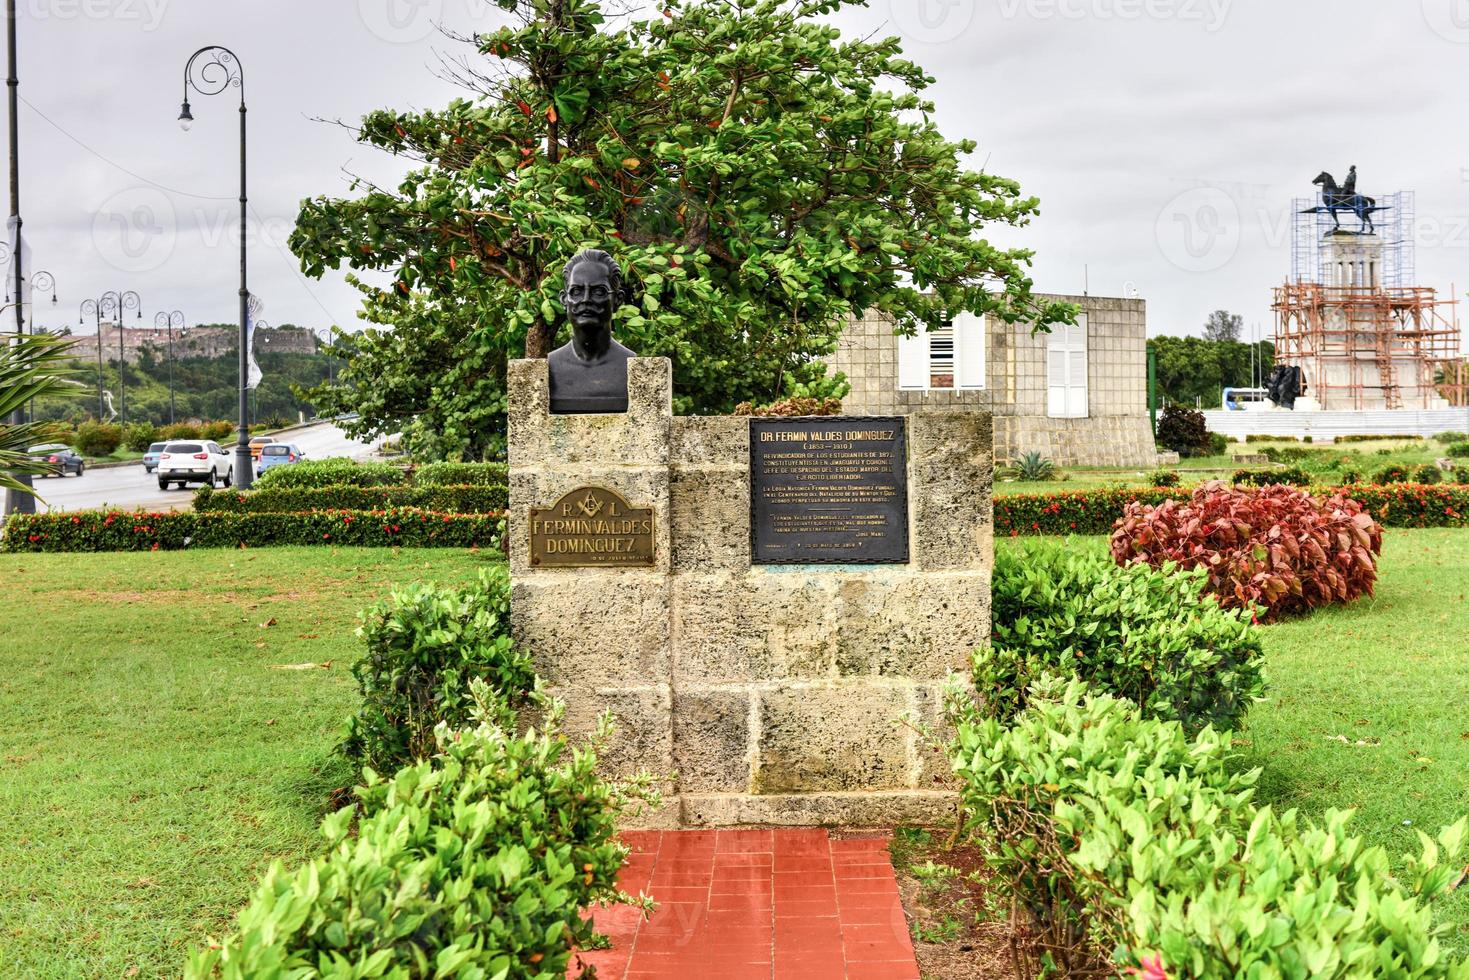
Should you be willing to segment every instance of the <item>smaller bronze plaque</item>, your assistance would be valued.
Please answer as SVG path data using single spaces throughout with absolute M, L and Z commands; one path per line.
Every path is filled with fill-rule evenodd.
M 567 492 L 551 508 L 529 508 L 530 564 L 534 567 L 649 567 L 656 563 L 653 508 L 633 508 L 618 492 L 603 487 L 585 486 Z

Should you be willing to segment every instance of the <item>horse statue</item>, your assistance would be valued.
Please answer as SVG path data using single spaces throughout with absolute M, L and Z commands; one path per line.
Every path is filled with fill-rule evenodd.
M 1361 225 L 1355 234 L 1370 234 L 1375 232 L 1375 226 L 1370 215 L 1378 209 L 1375 199 L 1355 192 L 1356 170 L 1354 165 L 1350 170 L 1345 187 L 1339 187 L 1331 174 L 1323 171 L 1311 182 L 1322 187 L 1324 206 L 1309 211 L 1318 213 L 1323 211 L 1330 214 L 1334 222 L 1333 233 L 1342 231 L 1337 213 L 1341 211 L 1355 212 Z

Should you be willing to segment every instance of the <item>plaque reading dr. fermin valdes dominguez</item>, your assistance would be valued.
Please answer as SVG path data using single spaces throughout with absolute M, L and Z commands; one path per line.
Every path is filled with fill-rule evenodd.
M 794 419 L 751 419 L 752 560 L 758 564 L 875 564 L 908 562 L 906 434 L 904 418 L 825 417 Z
M 653 508 L 634 508 L 617 492 L 603 487 L 585 486 L 567 492 L 551 508 L 529 508 L 530 564 L 535 567 L 646 567 L 655 565 L 654 525 Z

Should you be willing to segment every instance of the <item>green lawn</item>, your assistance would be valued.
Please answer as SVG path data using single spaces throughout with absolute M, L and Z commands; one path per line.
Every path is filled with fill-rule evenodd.
M 1343 470 L 1354 470 L 1366 477 L 1390 464 L 1416 468 L 1446 455 L 1446 445 L 1432 440 L 1378 440 L 1332 444 L 1308 444 L 1286 440 L 1254 443 L 1231 443 L 1229 452 L 1223 455 L 1182 460 L 1178 465 L 1164 468 L 1179 471 L 1182 486 L 1190 486 L 1211 479 L 1228 480 L 1237 469 L 1269 469 L 1272 464 L 1247 464 L 1234 461 L 1233 456 L 1257 455 L 1266 448 L 1304 450 L 1310 455 L 1306 460 L 1282 465 L 1302 465 L 1313 473 L 1319 486 L 1335 484 Z M 995 495 L 1007 495 L 1089 490 L 1107 486 L 1130 487 L 1150 485 L 1151 468 L 1099 467 L 1058 467 L 1057 479 L 1046 481 L 1022 481 L 1014 478 L 1014 470 L 1001 472 L 994 486 Z
M 340 724 L 356 700 L 348 667 L 357 654 L 355 614 L 394 584 L 420 580 L 462 583 L 493 558 L 463 551 L 284 548 L 154 554 L 0 555 L 6 586 L 0 597 L 0 905 L 0 977 L 105 977 L 178 975 L 186 949 L 224 931 L 273 857 L 293 863 L 317 848 L 316 827 L 331 788 L 351 782 L 351 771 L 330 756 Z M 275 670 L 270 665 L 329 661 L 331 669 Z
M 1377 596 L 1265 629 L 1271 700 L 1253 709 L 1244 739 L 1251 744 L 1253 764 L 1264 766 L 1261 798 L 1317 816 L 1328 807 L 1350 807 L 1358 810 L 1355 826 L 1371 843 L 1382 843 L 1394 854 L 1417 848 L 1417 829 L 1431 833 L 1469 813 L 1469 532 L 1449 529 L 1386 531 Z M 1460 926 L 1460 949 L 1469 944 L 1469 891 L 1463 889 L 1447 912 Z

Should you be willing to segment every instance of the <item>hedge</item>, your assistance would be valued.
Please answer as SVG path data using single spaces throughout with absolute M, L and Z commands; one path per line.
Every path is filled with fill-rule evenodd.
M 214 490 L 204 485 L 196 492 L 193 504 L 195 511 L 230 513 L 293 513 L 323 510 L 376 510 L 411 507 L 439 513 L 470 514 L 501 512 L 508 508 L 508 486 L 501 484 L 496 486 L 488 485 L 367 487 L 350 485 L 319 487 L 292 487 L 270 486 L 250 491 Z
M 308 460 L 294 464 L 274 466 L 266 470 L 256 484 L 256 488 L 275 487 L 324 487 L 345 485 L 366 486 L 392 486 L 405 484 L 408 478 L 405 470 L 386 463 L 359 463 L 343 457 L 319 460 Z
M 413 472 L 413 482 L 418 485 L 457 486 L 474 485 L 502 486 L 508 484 L 509 468 L 506 463 L 459 463 L 441 462 L 424 465 Z
M 1469 963 L 1448 956 L 1438 937 L 1448 930 L 1434 919 L 1432 904 L 1450 893 L 1462 863 L 1467 821 L 1445 828 L 1435 840 L 1420 832 L 1421 854 L 1408 855 L 1397 873 L 1384 850 L 1349 832 L 1350 812 L 1328 810 L 1319 824 L 1253 804 L 1259 770 L 1239 772 L 1229 736 L 1208 728 L 1191 737 L 1177 722 L 1145 717 L 1133 703 L 1050 677 L 1036 683 L 1013 725 L 983 715 L 968 693 L 951 693 L 949 718 L 957 726 L 951 756 L 961 787 L 963 828 L 978 839 L 1014 911 L 1015 954 L 1041 973 L 1048 962 L 1074 975 L 1213 978 L 1268 977 L 1296 980 L 1320 977 L 1462 978 L 1469 974 Z
M 172 550 L 187 548 L 310 545 L 499 548 L 503 533 L 503 514 L 442 514 L 413 508 L 370 510 L 342 510 L 281 514 L 240 514 L 209 512 L 88 511 L 9 516 L 0 550 L 15 552 L 86 552 Z
M 1110 534 L 1115 522 L 1120 519 L 1127 504 L 1137 502 L 1156 506 L 1166 500 L 1188 501 L 1191 490 L 1166 487 L 1136 488 L 1108 488 L 1080 491 L 999 496 L 993 500 L 995 528 L 999 534 L 1011 536 L 1028 535 Z M 1379 522 L 1388 527 L 1469 527 L 1469 484 L 1426 485 L 1401 483 L 1389 485 L 1357 484 L 1325 490 L 1318 488 L 1315 493 L 1338 492 L 1363 504 Z

